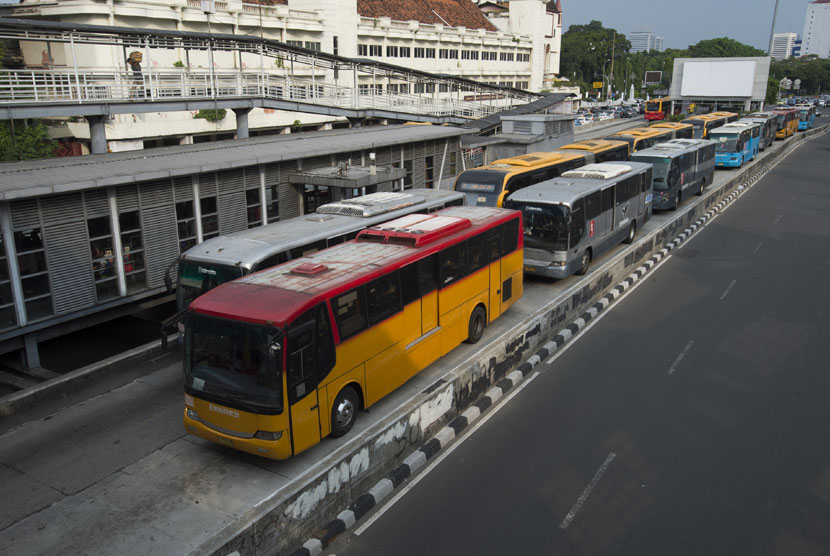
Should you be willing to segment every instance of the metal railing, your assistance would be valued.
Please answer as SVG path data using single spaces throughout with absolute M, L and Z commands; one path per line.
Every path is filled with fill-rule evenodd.
M 67 103 L 91 104 L 110 102 L 156 102 L 180 99 L 191 100 L 245 98 L 255 97 L 357 110 L 376 109 L 418 115 L 480 118 L 504 109 L 503 103 L 490 104 L 479 101 L 467 101 L 455 98 L 456 93 L 434 94 L 411 94 L 380 91 L 374 88 L 355 89 L 317 80 L 250 70 L 220 71 L 215 72 L 184 70 L 152 70 L 136 74 L 130 71 L 54 69 L 50 70 L 0 70 L 0 105 Z

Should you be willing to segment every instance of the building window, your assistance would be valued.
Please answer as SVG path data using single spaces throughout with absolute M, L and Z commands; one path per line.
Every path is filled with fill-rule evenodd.
M 279 213 L 279 204 L 278 185 L 272 185 L 266 188 L 266 202 L 268 218 L 268 223 L 276 222 L 280 220 Z
M 403 167 L 406 171 L 406 174 L 404 178 L 404 189 L 409 189 L 413 187 L 413 160 L 403 160 Z
M 144 290 L 146 286 L 145 262 L 139 210 L 119 213 L 119 221 L 124 262 L 124 271 L 126 279 L 128 293 Z
M 246 192 L 247 224 L 248 228 L 253 228 L 262 224 L 262 214 L 260 192 L 258 188 L 247 189 Z
M 520 89 L 527 90 L 529 87 L 529 81 L 517 81 L 516 83 L 516 87 Z
M 409 84 L 399 84 L 398 88 L 398 92 L 401 94 L 408 94 L 409 92 Z
M 470 50 L 465 50 L 461 52 L 461 59 L 464 60 L 478 60 L 479 58 L 479 53 L 478 51 Z
M 500 52 L 499 55 L 499 60 L 502 61 L 513 61 L 514 59 L 514 53 L 510 52 Z
M 364 44 L 358 44 L 357 50 L 358 56 L 368 56 L 368 45 Z
M 309 214 L 314 213 L 319 206 L 331 202 L 331 192 L 327 186 L 318 186 L 305 184 L 303 193 L 304 205 L 304 214 Z
M 398 47 L 396 46 L 387 46 L 386 49 L 386 56 L 389 57 L 398 57 Z
M 185 201 L 177 202 L 175 206 L 177 222 L 178 238 L 181 252 L 185 251 L 197 243 L 197 236 L 194 209 L 194 202 L 191 200 Z
M 87 224 L 96 296 L 98 302 L 117 297 L 118 293 L 118 285 L 114 254 L 113 237 L 109 215 L 87 219 Z
M 305 41 L 304 46 L 307 49 L 319 52 L 321 52 L 321 42 L 309 41 Z
M 303 47 L 303 41 L 299 40 L 288 40 L 287 39 L 286 44 L 299 47 Z
M 7 329 L 17 326 L 17 319 L 15 310 L 11 282 L 8 267 L 7 254 L 4 237 L 0 234 L 0 329 Z
M 201 217 L 202 223 L 203 241 L 219 235 L 217 196 L 211 196 L 200 199 Z
M 431 93 L 435 92 L 435 83 L 416 83 L 414 85 L 413 92 L 417 94 L 420 93 Z
M 458 54 L 458 50 L 448 49 L 439 49 L 439 58 L 444 59 L 458 59 L 459 55 Z
M 517 53 L 516 56 L 516 61 L 521 62 L 528 62 L 530 59 L 530 54 L 528 53 Z
M 408 58 L 411 56 L 410 51 L 411 53 L 410 47 L 400 47 L 399 50 L 399 56 L 403 58 Z
M 53 315 L 52 297 L 45 252 L 45 247 L 40 228 L 31 228 L 14 232 L 24 302 L 27 316 L 30 321 L 39 320 Z
M 369 45 L 369 56 L 372 57 L 381 57 L 382 53 L 381 45 Z

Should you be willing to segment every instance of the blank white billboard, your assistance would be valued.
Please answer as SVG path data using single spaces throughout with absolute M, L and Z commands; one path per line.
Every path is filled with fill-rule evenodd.
M 681 96 L 688 97 L 751 97 L 753 89 L 756 61 L 725 61 L 685 62 L 683 66 L 683 76 L 681 86 Z

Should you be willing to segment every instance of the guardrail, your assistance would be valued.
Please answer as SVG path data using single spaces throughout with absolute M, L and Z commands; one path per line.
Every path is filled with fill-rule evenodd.
M 119 102 L 159 102 L 179 99 L 190 100 L 245 98 L 256 97 L 274 100 L 308 103 L 355 110 L 375 109 L 423 115 L 480 118 L 499 111 L 502 107 L 443 96 L 382 92 L 370 87 L 361 88 L 347 87 L 307 78 L 252 71 L 203 71 L 177 70 L 141 72 L 96 70 L 86 71 L 62 70 L 0 70 L 0 104 L 65 103 L 91 104 Z

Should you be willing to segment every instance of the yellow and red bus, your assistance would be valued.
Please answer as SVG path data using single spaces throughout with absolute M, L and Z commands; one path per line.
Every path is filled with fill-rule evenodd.
M 798 110 L 794 108 L 777 108 L 772 111 L 776 118 L 777 130 L 775 135 L 776 139 L 784 139 L 793 135 L 796 133 L 798 125 Z
M 465 194 L 466 204 L 472 206 L 486 206 L 501 207 L 505 197 L 514 191 L 545 180 L 557 177 L 566 171 L 585 165 L 585 157 L 577 153 L 552 152 L 536 152 L 498 160 L 488 165 L 466 170 L 459 174 L 453 188 Z
M 670 114 L 672 98 L 668 97 L 653 99 L 646 102 L 645 119 L 650 121 L 657 120 L 663 120 Z
M 454 207 L 427 214 L 413 214 L 361 231 L 356 239 L 219 286 L 197 298 L 188 307 L 184 348 L 185 401 L 184 424 L 187 432 L 225 446 L 273 459 L 284 459 L 308 449 L 327 436 L 342 436 L 350 430 L 360 410 L 369 407 L 464 341 L 476 343 L 487 325 L 509 308 L 523 294 L 523 249 L 521 212 L 489 207 Z
M 694 126 L 688 123 L 670 122 L 660 122 L 651 125 L 650 128 L 657 129 L 667 129 L 672 131 L 672 139 L 691 139 L 694 135 Z

